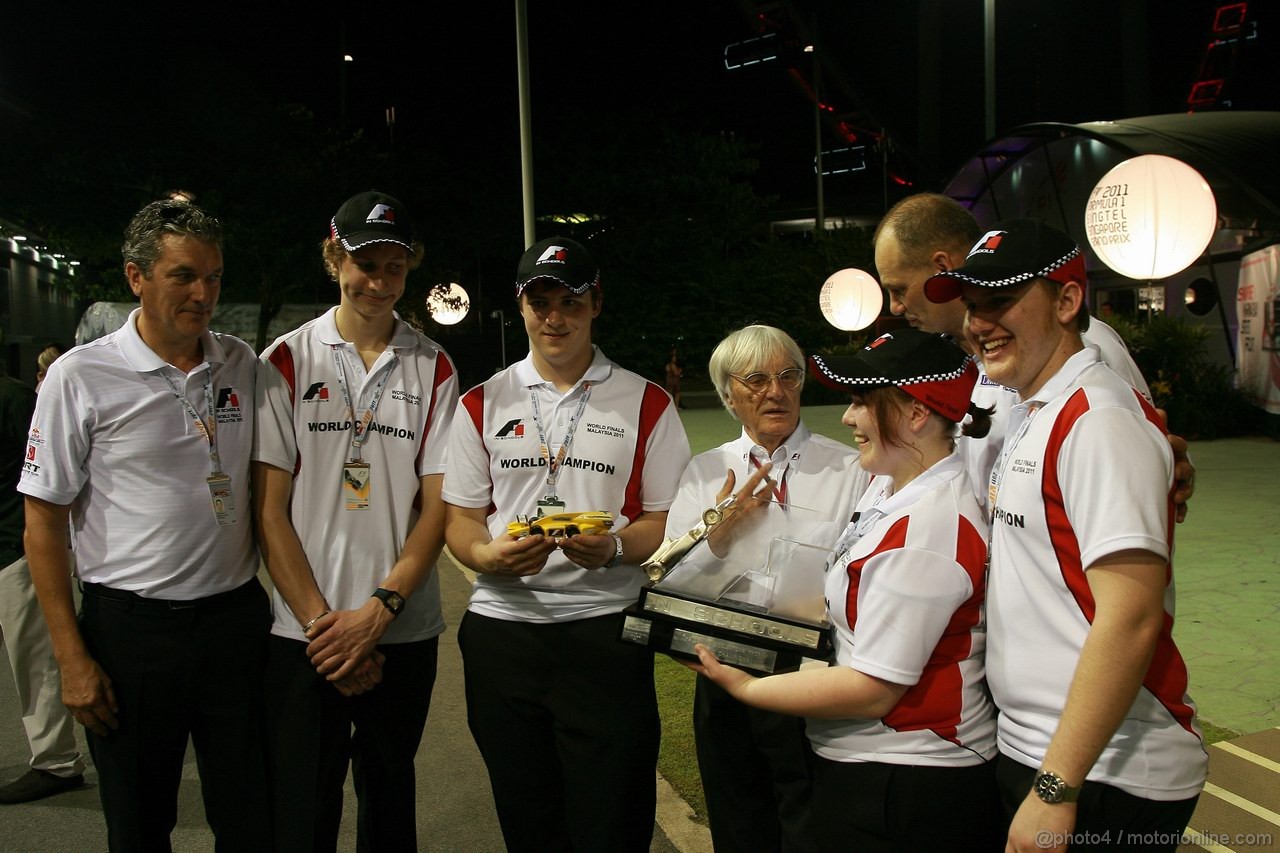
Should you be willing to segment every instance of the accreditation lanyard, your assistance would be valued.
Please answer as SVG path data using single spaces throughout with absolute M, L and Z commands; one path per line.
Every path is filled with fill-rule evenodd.
M 209 417 L 207 422 L 202 418 L 188 397 L 180 391 L 170 376 L 163 372 L 161 374 L 174 396 L 184 408 L 196 426 L 197 430 L 209 445 L 210 470 L 211 476 L 219 477 L 224 476 L 221 470 L 220 460 L 217 443 L 217 427 L 212 388 L 211 370 L 206 370 L 204 381 L 204 394 Z
M 991 472 L 989 480 L 988 504 L 993 517 L 999 492 L 1004 478 L 1006 465 L 1010 456 L 1027 432 L 1034 416 L 1041 407 L 1040 402 L 1031 402 L 1026 405 L 1025 415 L 1014 434 L 1007 437 L 997 464 Z M 1015 407 L 1013 411 L 1017 412 L 1019 407 Z M 995 526 L 990 528 L 994 532 Z
M 781 464 L 781 468 L 772 470 L 769 474 L 774 477 L 775 484 L 772 490 L 773 495 L 778 505 L 785 510 L 787 506 L 787 488 L 786 477 L 791 459 L 785 459 Z M 762 464 L 752 451 L 748 450 L 747 456 L 753 467 L 757 470 L 763 467 Z
M 573 442 L 579 420 L 584 412 L 590 395 L 591 382 L 584 382 L 577 407 L 570 420 L 567 431 L 556 455 L 552 458 L 544 426 L 541 418 L 537 387 L 530 388 L 530 398 L 540 443 L 540 456 L 548 462 L 545 502 L 558 502 L 556 487 L 562 462 L 567 458 Z
M 400 360 L 398 354 L 394 355 L 390 363 L 375 386 L 369 406 L 361 418 L 357 419 L 346 377 L 345 367 L 339 346 L 335 345 L 331 347 L 339 386 L 352 423 L 351 461 L 357 462 L 361 461 L 362 446 L 368 435 L 368 429 L 373 420 L 387 381 Z
M 235 499 L 230 476 L 222 472 L 217 442 L 217 419 L 214 403 L 210 368 L 206 370 L 204 381 L 204 394 L 208 416 L 207 421 L 202 418 L 188 397 L 182 393 L 169 375 L 162 371 L 161 376 L 209 445 L 210 473 L 206 480 L 216 525 L 227 526 L 236 524 Z
M 889 495 L 881 493 L 877 498 L 874 504 L 865 511 L 855 512 L 844 530 L 833 547 L 831 556 L 828 561 L 827 569 L 838 563 L 879 520 L 884 514 L 880 507 Z

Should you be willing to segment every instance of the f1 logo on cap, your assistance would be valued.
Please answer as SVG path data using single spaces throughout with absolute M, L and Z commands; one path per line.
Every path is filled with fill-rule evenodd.
M 565 263 L 567 254 L 565 247 L 552 245 L 548 247 L 538 259 L 535 264 L 549 263 L 551 262 L 560 263 Z
M 968 256 L 969 258 L 980 252 L 995 252 L 1007 231 L 989 231 L 979 240 L 971 250 Z
M 383 222 L 394 223 L 395 219 L 395 210 L 386 204 L 380 203 L 374 206 L 366 218 L 366 222 Z

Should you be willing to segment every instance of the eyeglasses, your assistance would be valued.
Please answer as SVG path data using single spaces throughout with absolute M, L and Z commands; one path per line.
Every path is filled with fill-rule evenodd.
M 754 393 L 765 392 L 776 378 L 783 390 L 794 390 L 800 387 L 804 378 L 804 369 L 793 367 L 774 374 L 763 372 L 754 372 L 746 376 L 740 376 L 736 374 L 729 374 L 734 378 L 741 382 Z

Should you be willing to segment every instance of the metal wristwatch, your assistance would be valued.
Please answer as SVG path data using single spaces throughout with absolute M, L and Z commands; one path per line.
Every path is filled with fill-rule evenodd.
M 397 592 L 383 588 L 377 588 L 371 597 L 379 599 L 386 608 L 396 618 L 403 609 L 406 602 L 404 598 Z
M 1036 774 L 1033 784 L 1033 790 L 1042 801 L 1049 804 L 1069 803 L 1077 801 L 1081 788 L 1069 786 L 1062 777 L 1050 771 L 1042 771 Z
M 613 568 L 621 562 L 623 557 L 623 544 L 619 535 L 615 533 L 608 533 L 614 539 L 616 548 L 614 556 L 603 566 L 607 569 Z

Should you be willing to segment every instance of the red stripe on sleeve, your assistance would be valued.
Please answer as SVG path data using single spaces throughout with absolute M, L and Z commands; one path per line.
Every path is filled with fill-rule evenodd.
M 625 491 L 621 514 L 631 521 L 638 517 L 643 511 L 642 497 L 643 473 L 646 457 L 647 443 L 652 432 L 668 406 L 674 405 L 673 401 L 662 388 L 651 382 L 647 384 L 640 407 L 635 448 L 631 470 Z
M 930 730 L 943 739 L 960 746 L 958 731 L 962 718 L 964 695 L 964 679 L 960 664 L 969 658 L 972 647 L 972 631 L 981 619 L 985 588 L 986 543 L 969 520 L 961 516 L 958 520 L 958 529 L 955 560 L 969 577 L 973 592 L 955 611 L 926 664 L 918 682 L 909 688 L 894 708 L 882 720 L 885 725 L 899 731 Z
M 484 392 L 483 385 L 479 385 L 464 394 L 462 398 L 463 406 L 471 418 L 477 432 L 483 442 L 484 436 L 483 428 L 484 410 Z
M 281 343 L 268 355 L 268 362 L 275 366 L 285 380 L 289 388 L 291 406 L 296 404 L 296 375 L 293 357 L 287 343 Z
M 909 516 L 905 516 L 891 526 L 871 553 L 860 559 L 849 563 L 846 570 L 849 582 L 845 605 L 846 620 L 851 631 L 856 629 L 858 592 L 862 571 L 865 563 L 874 557 L 887 551 L 904 547 L 909 523 Z
M 282 342 L 271 351 L 267 358 L 268 363 L 275 367 L 284 379 L 289 389 L 291 409 L 296 406 L 296 374 L 293 356 L 287 342 Z M 295 455 L 295 463 L 292 475 L 296 478 L 301 469 L 301 453 L 299 448 Z
M 482 448 L 488 458 L 489 453 L 484 434 L 484 384 L 473 387 L 461 397 L 461 401 L 474 426 Z M 495 507 L 490 510 L 490 514 L 497 509 Z M 492 480 L 492 471 L 490 475 Z
M 1193 725 L 1194 709 L 1185 701 L 1189 678 L 1185 662 L 1172 638 L 1173 617 L 1165 611 L 1155 651 L 1143 684 L 1182 727 L 1199 738 L 1200 734 Z M 1135 390 L 1135 396 L 1145 417 L 1167 437 L 1168 433 L 1166 425 L 1150 401 Z M 1168 501 L 1166 534 L 1170 554 L 1173 554 L 1174 528 L 1176 515 L 1172 495 L 1175 484 L 1171 487 Z M 1166 587 L 1172 580 L 1172 557 L 1166 571 Z
M 1090 626 L 1095 616 L 1095 603 L 1082 566 L 1078 540 L 1065 511 L 1065 503 L 1059 475 L 1059 458 L 1064 442 L 1078 419 L 1090 409 L 1086 391 L 1082 388 L 1074 392 L 1063 407 L 1054 424 L 1045 449 L 1042 489 L 1046 526 L 1062 578 Z
M 1066 437 L 1075 421 L 1089 409 L 1086 392 L 1081 388 L 1075 392 L 1064 408 L 1051 434 L 1045 457 L 1044 492 L 1047 522 L 1064 580 L 1091 626 L 1095 613 L 1095 603 L 1081 563 L 1078 543 L 1066 517 L 1058 471 L 1058 456 Z M 1186 666 L 1172 638 L 1173 617 L 1165 611 L 1153 657 L 1142 684 L 1161 704 L 1181 727 L 1199 737 L 1193 725 L 1194 711 L 1186 701 L 1188 678 Z M 1167 434 L 1162 421 L 1152 405 L 1135 391 L 1135 395 L 1145 417 L 1163 433 Z M 1171 494 L 1168 503 L 1166 534 L 1168 543 L 1172 544 L 1174 516 Z M 1166 586 L 1172 577 L 1171 561 L 1166 570 Z
M 432 426 L 432 418 L 437 401 L 438 392 L 441 385 L 454 374 L 454 368 L 446 354 L 441 350 L 435 357 L 435 372 L 432 384 L 431 394 L 417 454 L 417 462 L 420 466 L 427 442 L 427 438 Z

